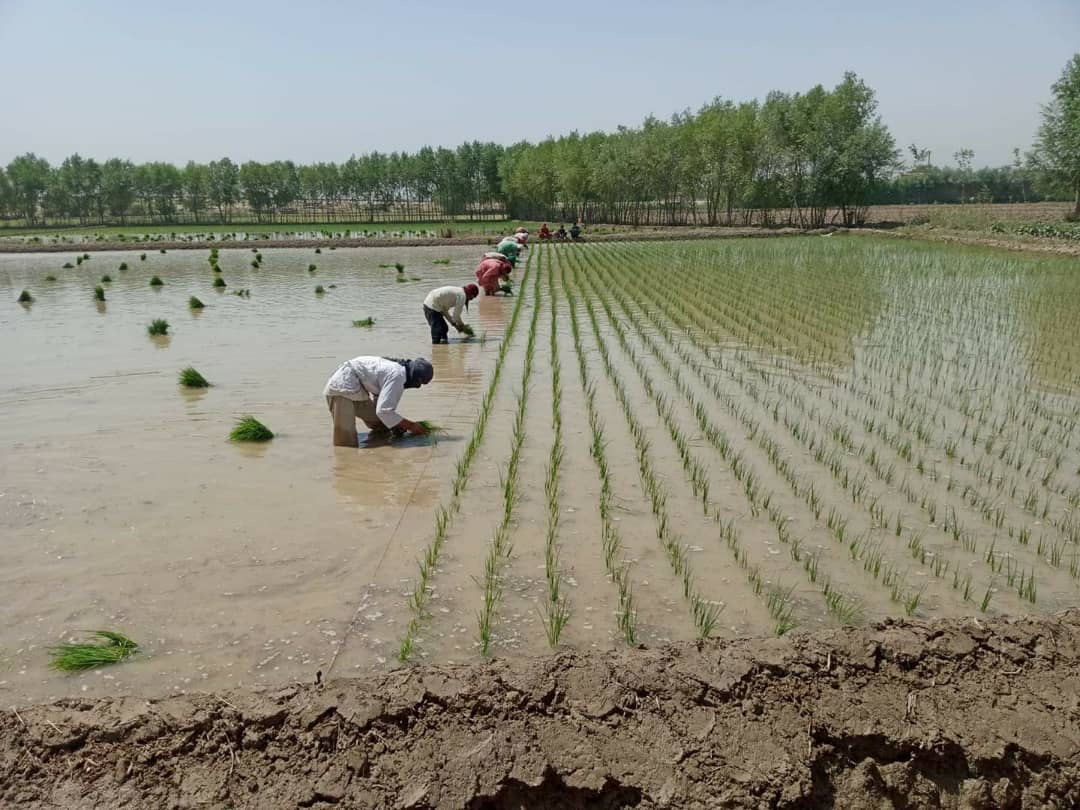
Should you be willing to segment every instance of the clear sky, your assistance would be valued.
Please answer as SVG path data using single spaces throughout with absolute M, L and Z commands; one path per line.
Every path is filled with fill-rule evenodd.
M 819 83 L 832 87 L 851 69 L 877 91 L 881 114 L 902 148 L 914 141 L 943 164 L 962 146 L 975 149 L 975 165 L 1006 163 L 1014 147 L 1029 147 L 1051 84 L 1080 45 L 1080 0 L 920 0 L 701 2 L 618 0 L 568 3 L 416 2 L 206 0 L 0 0 L 0 163 L 29 150 L 56 162 L 73 152 L 100 159 L 203 161 L 225 156 L 238 160 L 344 161 L 350 154 L 489 140 L 503 143 L 640 123 L 650 113 L 662 118 L 720 96 L 736 100 L 763 98 L 770 90 L 801 91 Z

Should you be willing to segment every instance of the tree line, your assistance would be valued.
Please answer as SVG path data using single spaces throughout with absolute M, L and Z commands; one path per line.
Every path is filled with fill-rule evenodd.
M 831 90 L 818 85 L 803 93 L 772 92 L 762 101 L 735 102 L 719 99 L 665 121 L 650 117 L 639 126 L 514 144 L 466 143 L 454 149 L 425 147 L 414 153 L 367 153 L 341 163 L 235 162 L 228 158 L 178 167 L 165 161 L 137 164 L 116 157 L 100 162 L 74 154 L 55 167 L 31 153 L 14 158 L 0 173 L 0 218 L 29 224 L 316 223 L 508 218 L 636 224 L 791 224 L 814 227 L 834 222 L 860 225 L 870 204 L 1034 201 L 1075 198 L 1080 213 L 1080 53 L 1053 86 L 1033 151 L 1004 167 L 972 169 L 974 153 L 965 148 L 954 154 L 956 168 L 933 166 L 930 153 L 913 144 L 902 153 L 877 112 L 875 93 L 851 72 Z

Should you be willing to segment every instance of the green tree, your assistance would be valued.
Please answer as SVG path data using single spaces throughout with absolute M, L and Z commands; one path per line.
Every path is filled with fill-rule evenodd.
M 1070 58 L 1059 79 L 1051 86 L 1052 100 L 1042 108 L 1042 120 L 1031 156 L 1031 162 L 1045 185 L 1052 189 L 1066 192 L 1073 198 L 1074 206 L 1073 216 L 1080 219 L 1080 52 Z
M 204 210 L 208 204 L 210 185 L 210 170 L 207 165 L 189 161 L 181 173 L 181 182 L 185 208 L 193 215 L 196 221 L 200 221 Z
M 11 187 L 11 195 L 14 208 L 21 215 L 28 225 L 37 224 L 40 204 L 50 180 L 50 167 L 48 162 L 32 153 L 28 153 L 12 160 L 7 167 L 7 174 Z
M 100 189 L 100 205 L 109 215 L 123 222 L 136 198 L 135 187 L 135 166 L 129 161 L 113 158 L 102 163 Z
M 211 162 L 208 166 L 208 198 L 210 203 L 217 207 L 219 216 L 222 221 L 228 221 L 228 210 L 240 199 L 240 178 L 239 167 L 226 157 L 220 160 Z

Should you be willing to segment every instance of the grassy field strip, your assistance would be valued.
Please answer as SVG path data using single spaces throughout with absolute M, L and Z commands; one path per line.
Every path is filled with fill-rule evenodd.
M 857 455 L 869 464 L 877 476 L 892 484 L 896 462 L 902 467 L 911 462 L 910 444 L 900 444 L 900 438 L 889 442 L 900 458 L 886 466 L 883 455 L 871 436 L 865 437 L 861 444 L 855 445 L 852 436 L 859 437 L 863 427 L 856 423 L 845 426 L 838 424 L 837 414 L 825 418 L 823 409 L 815 408 L 816 417 L 825 429 L 823 433 L 838 436 L 845 441 L 844 453 Z M 957 543 L 972 533 L 963 529 L 964 521 L 957 518 L 964 506 L 957 508 L 957 504 L 940 508 L 936 498 L 914 490 L 904 477 L 900 485 L 910 504 L 917 504 L 926 512 L 932 524 L 939 513 L 947 519 L 940 525 L 944 532 L 952 534 Z M 971 513 L 975 518 L 984 520 L 995 533 L 1003 526 L 1007 512 L 1005 506 L 999 502 L 991 506 L 975 502 L 975 488 L 969 484 L 963 487 L 963 498 L 972 508 Z M 1046 541 L 1046 556 L 1040 549 L 1039 558 L 1054 568 L 1060 568 L 1065 562 L 1065 539 L 1072 539 L 1066 536 L 1055 546 Z M 997 571 L 1003 566 L 1012 565 L 1008 558 L 995 559 L 995 553 L 985 554 L 988 564 Z M 1030 538 L 1031 529 L 1008 524 L 1009 537 Z M 848 477 L 849 471 L 834 462 L 834 475 Z M 713 313 L 708 313 L 701 326 L 708 333 L 709 323 L 716 322 Z M 767 384 L 771 378 L 758 366 L 750 366 Z M 945 493 L 950 492 L 957 484 L 955 477 L 948 477 Z M 801 375 L 795 375 L 796 382 L 779 383 L 779 387 L 801 384 Z M 973 534 L 965 541 L 974 554 Z M 785 415 L 785 424 L 793 430 L 797 427 Z M 1077 567 L 1070 558 L 1070 572 L 1076 575 Z M 820 389 L 809 387 L 808 391 L 820 397 Z M 712 297 L 704 293 L 693 298 L 700 300 Z M 879 420 L 876 432 L 880 438 L 883 431 Z M 919 474 L 925 474 L 924 465 L 917 464 Z M 801 405 L 801 398 L 796 397 L 788 401 Z M 893 436 L 901 436 L 899 430 Z
M 592 290 L 601 302 L 613 327 L 618 331 L 619 314 L 613 311 L 608 297 L 615 297 L 633 328 L 639 342 L 651 355 L 672 381 L 684 400 L 688 421 L 702 434 L 724 462 L 729 465 L 746 498 L 752 515 L 756 518 L 764 509 L 775 528 L 779 541 L 787 547 L 798 573 L 799 567 L 815 591 L 820 593 L 827 610 L 843 623 L 857 621 L 862 611 L 860 603 L 819 570 L 820 561 L 803 545 L 805 538 L 792 539 L 789 523 L 791 519 L 782 509 L 780 497 L 764 488 L 761 477 L 742 453 L 733 451 L 733 444 L 724 431 L 708 417 L 705 402 L 699 400 L 677 367 L 645 332 L 638 316 L 619 292 L 623 283 L 607 276 L 598 263 L 591 263 L 585 276 L 595 282 Z M 770 608 L 780 612 L 794 594 L 777 583 L 769 588 Z M 719 523 L 723 514 L 715 507 L 709 505 L 709 511 Z M 784 622 L 775 616 L 777 629 L 784 628 Z M 649 294 L 644 290 L 636 287 L 635 292 L 643 297 Z M 669 409 L 667 419 L 674 419 L 674 409 Z M 750 581 L 756 588 L 760 573 Z M 627 342 L 623 349 L 634 351 Z M 793 573 L 788 566 L 781 573 Z M 741 566 L 749 565 L 739 560 Z
M 852 502 L 865 507 L 871 512 L 868 524 L 859 532 L 850 526 L 851 516 L 845 514 L 842 494 L 839 499 L 841 507 L 830 507 L 826 523 L 835 540 L 842 545 L 846 545 L 852 559 L 860 561 L 864 568 L 887 587 L 891 598 L 902 605 L 910 613 L 916 610 L 922 599 L 922 588 L 910 589 L 898 564 L 889 561 L 884 546 L 885 538 L 874 534 L 877 530 L 889 528 L 884 522 L 884 512 L 877 512 L 879 496 L 869 496 L 864 482 L 851 480 L 847 475 L 837 475 L 838 482 L 852 495 Z M 762 430 L 753 413 L 758 412 L 773 413 L 775 422 L 778 404 L 766 409 L 759 400 L 745 406 L 739 405 L 712 380 L 709 384 L 719 401 L 726 404 L 746 427 L 747 435 L 757 440 L 775 468 L 786 480 L 796 494 L 801 492 L 814 514 L 815 520 L 819 520 L 826 504 L 825 497 L 828 488 L 820 485 L 820 475 L 812 475 L 817 480 L 809 487 L 800 487 L 800 480 L 788 460 L 782 458 L 768 430 Z M 953 590 L 960 590 L 969 601 L 973 600 L 974 590 L 970 576 L 960 573 L 954 564 L 952 582 Z M 709 377 L 697 362 L 683 350 L 677 350 L 683 362 L 697 370 L 705 381 Z M 908 542 L 913 555 L 923 566 L 927 562 L 925 550 L 918 545 L 917 536 L 913 545 Z M 933 573 L 943 580 L 949 573 L 948 563 L 942 565 L 939 558 L 934 560 Z M 1028 573 L 1019 590 L 1024 592 L 1023 583 L 1033 593 L 1034 581 Z M 781 517 L 770 508 L 770 516 L 774 516 L 782 540 Z
M 494 403 L 506 357 L 513 340 L 525 296 L 524 284 L 530 273 L 531 256 L 522 279 L 522 292 L 517 299 L 503 338 L 489 384 L 481 403 L 473 431 L 465 448 L 456 463 L 451 495 L 448 502 L 435 508 L 435 533 L 418 563 L 419 573 L 410 590 L 408 606 L 411 615 L 405 633 L 400 641 L 398 657 L 402 662 L 410 660 L 421 626 L 431 617 L 427 606 L 433 593 L 431 583 L 437 571 L 440 555 L 451 524 L 461 511 L 463 498 L 475 458 L 481 446 Z
M 658 472 L 652 455 L 646 429 L 634 414 L 634 406 L 608 352 L 590 296 L 592 291 L 584 291 L 578 254 L 572 252 L 569 256 L 576 287 L 583 294 L 585 306 L 608 380 L 622 408 L 625 421 L 633 437 L 637 454 L 639 477 L 649 499 L 656 527 L 657 538 L 665 552 L 673 572 L 682 582 L 684 597 L 688 604 L 696 631 L 701 638 L 711 635 L 719 619 L 720 604 L 703 596 L 697 586 L 688 548 L 673 530 L 667 504 L 670 493 Z M 770 587 L 762 579 L 760 569 L 749 564 L 733 526 L 721 527 L 721 532 L 755 593 L 763 600 L 775 623 L 776 633 L 784 633 L 793 626 L 789 593 Z M 712 516 L 708 497 L 709 485 L 707 472 L 676 428 L 673 432 L 674 422 L 665 422 L 672 442 L 678 450 L 686 480 L 705 515 Z M 652 400 L 662 421 L 667 410 L 666 404 L 653 388 L 647 376 L 641 376 L 642 382 L 648 398 Z M 631 362 L 641 375 L 643 368 L 631 355 Z M 621 343 L 623 338 L 616 323 L 612 324 Z
M 503 569 L 512 551 L 511 534 L 515 508 L 521 497 L 518 487 L 522 454 L 526 433 L 526 417 L 530 391 L 537 331 L 541 309 L 540 292 L 541 269 L 533 271 L 533 302 L 522 373 L 514 411 L 512 441 L 506 465 L 501 475 L 502 515 L 492 535 L 482 574 L 476 581 L 481 590 L 481 606 L 477 614 L 478 628 L 477 638 L 481 655 L 488 658 L 491 654 L 496 613 L 505 588 Z M 532 251 L 529 257 L 530 264 L 533 257 Z M 524 297 L 523 289 L 519 301 Z

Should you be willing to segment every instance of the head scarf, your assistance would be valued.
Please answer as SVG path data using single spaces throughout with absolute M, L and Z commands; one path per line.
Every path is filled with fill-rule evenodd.
M 424 358 L 407 359 L 388 357 L 386 359 L 400 364 L 405 368 L 406 376 L 405 388 L 417 388 L 432 381 L 434 372 L 431 362 Z

